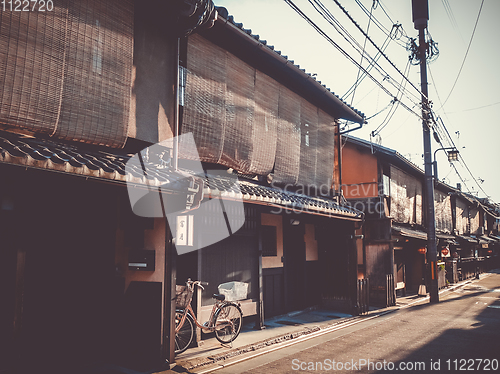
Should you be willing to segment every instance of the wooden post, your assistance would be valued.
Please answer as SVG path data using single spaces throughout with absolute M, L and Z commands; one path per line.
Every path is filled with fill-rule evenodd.
M 176 306 L 175 302 L 176 274 L 176 251 L 173 242 L 167 219 L 165 217 L 165 264 L 164 287 L 164 309 L 163 332 L 163 337 L 162 356 L 165 362 L 171 366 L 175 361 L 175 314 Z
M 259 289 L 257 305 L 257 318 L 256 322 L 255 329 L 265 329 L 264 322 L 264 312 L 263 289 L 263 282 L 262 259 L 262 250 L 263 252 L 262 242 L 263 238 L 262 237 L 261 212 L 257 211 L 257 219 L 258 241 L 258 246 L 257 250 L 258 260 L 258 285 Z
M 206 281 L 202 277 L 202 250 L 198 249 L 197 254 L 198 259 L 197 264 L 197 279 L 202 281 Z M 201 291 L 197 286 L 196 297 L 196 307 L 197 319 L 200 319 L 201 314 L 202 300 L 201 295 Z M 202 332 L 200 328 L 196 326 L 196 342 L 199 347 L 201 345 L 202 337 Z M 198 248 L 201 247 L 201 235 L 195 238 L 198 242 Z

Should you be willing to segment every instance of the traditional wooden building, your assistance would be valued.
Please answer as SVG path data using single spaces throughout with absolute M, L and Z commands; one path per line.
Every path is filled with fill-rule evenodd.
M 172 334 L 172 289 L 189 277 L 211 282 L 197 309 L 201 319 L 211 302 L 209 295 L 219 283 L 234 280 L 250 283 L 247 299 L 242 302 L 244 313 L 262 325 L 264 317 L 326 301 L 352 309 L 356 298 L 356 265 L 355 234 L 363 219 L 363 213 L 340 203 L 338 118 L 363 123 L 364 115 L 351 108 L 310 75 L 229 17 L 224 9 L 217 9 L 207 0 L 192 13 L 185 2 L 94 0 L 85 2 L 58 1 L 50 12 L 0 12 L 0 264 L 0 296 L 3 306 L 0 313 L 0 372 L 27 372 L 49 368 L 54 372 L 67 372 L 67 367 L 94 367 L 110 361 L 142 369 L 173 361 Z M 193 156 L 188 148 L 165 149 L 160 158 L 145 159 L 146 165 L 130 162 L 139 151 L 180 134 L 193 133 L 204 168 L 216 171 L 204 177 L 202 207 L 213 197 L 243 202 L 245 223 L 225 239 L 202 249 L 175 258 L 175 242 L 165 217 L 138 217 L 133 211 L 126 188 L 160 188 L 167 203 L 180 193 L 178 182 L 184 180 Z M 211 234 L 216 218 L 206 215 L 192 227 L 194 241 Z M 228 172 L 240 179 L 237 192 L 228 181 Z M 181 162 L 182 173 L 174 167 L 178 158 Z
M 245 225 L 230 237 L 207 248 L 177 257 L 177 277 L 179 284 L 187 277 L 197 277 L 209 282 L 198 312 L 201 319 L 209 313 L 213 301 L 210 296 L 220 283 L 235 280 L 250 283 L 248 298 L 242 304 L 246 316 L 257 316 L 259 325 L 264 324 L 264 318 L 324 302 L 339 305 L 352 312 L 356 296 L 356 273 L 353 237 L 362 220 L 362 213 L 342 206 L 339 199 L 338 148 L 338 119 L 343 118 L 363 124 L 363 115 L 343 102 L 313 77 L 258 37 L 235 22 L 225 9 L 218 8 L 219 15 L 213 27 L 188 37 L 180 45 L 181 75 L 185 86 L 182 98 L 181 134 L 192 133 L 205 169 L 227 170 L 239 178 L 240 193 L 235 197 L 243 199 L 245 206 Z M 213 195 L 231 199 L 223 194 L 230 190 L 219 175 L 207 183 L 206 199 Z M 188 159 L 192 156 L 184 152 L 181 144 L 179 157 Z M 194 227 L 194 235 L 203 236 L 203 228 Z
M 342 152 L 343 175 L 342 180 L 344 196 L 354 208 L 364 211 L 366 215 L 363 231 L 364 241 L 358 240 L 358 277 L 369 277 L 371 286 L 371 299 L 376 302 L 390 304 L 394 302 L 394 296 L 423 292 L 422 284 L 428 289 L 427 238 L 423 191 L 424 172 L 396 151 L 364 140 L 348 137 L 344 141 Z M 440 288 L 496 266 L 495 248 L 498 244 L 494 229 L 494 222 L 499 218 L 493 207 L 488 207 L 478 199 L 436 180 L 435 191 L 436 232 L 439 264 L 438 281 Z
M 180 177 L 171 169 L 160 170 L 154 175 L 143 176 L 140 165 L 133 173 L 126 173 L 125 165 L 132 155 L 147 146 L 171 137 L 174 131 L 174 97 L 177 36 L 163 15 L 173 13 L 170 5 L 157 1 L 63 1 L 42 12 L 1 11 L 0 16 L 0 261 L 2 267 L 0 282 L 0 372 L 19 372 L 42 371 L 64 372 L 115 360 L 128 365 L 157 365 L 169 357 L 166 340 L 170 333 L 165 304 L 170 298 L 166 268 L 166 254 L 171 245 L 165 218 L 141 218 L 133 214 L 127 192 L 127 184 L 140 189 L 173 181 Z M 147 271 L 138 271 L 130 265 L 136 253 L 143 254 L 149 254 Z

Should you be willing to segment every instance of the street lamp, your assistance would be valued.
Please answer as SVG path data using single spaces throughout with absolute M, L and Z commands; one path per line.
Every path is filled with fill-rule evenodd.
M 458 161 L 458 159 L 459 151 L 454 147 L 442 147 L 444 148 L 439 148 L 435 150 L 434 155 L 433 167 L 434 171 L 434 176 L 435 180 L 438 180 L 438 173 L 437 168 L 436 153 L 441 150 L 448 150 L 447 154 L 448 158 L 448 161 L 451 162 Z

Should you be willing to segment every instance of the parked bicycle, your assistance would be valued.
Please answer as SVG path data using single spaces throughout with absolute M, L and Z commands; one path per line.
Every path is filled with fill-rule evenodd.
M 215 336 L 218 341 L 224 344 L 230 343 L 236 339 L 240 332 L 242 323 L 242 313 L 239 304 L 231 301 L 226 301 L 224 295 L 214 294 L 215 303 L 212 309 L 209 320 L 202 325 L 198 322 L 191 306 L 191 303 L 194 292 L 195 286 L 199 287 L 203 290 L 209 283 L 198 281 L 193 281 L 189 278 L 185 286 L 177 286 L 176 292 L 175 339 L 175 354 L 183 353 L 190 345 L 193 339 L 196 325 L 205 333 L 215 332 Z

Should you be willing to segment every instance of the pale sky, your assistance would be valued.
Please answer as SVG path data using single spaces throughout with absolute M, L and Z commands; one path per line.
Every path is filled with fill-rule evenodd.
M 475 193 L 480 197 L 489 196 L 493 201 L 500 203 L 499 149 L 500 141 L 500 128 L 494 114 L 500 111 L 500 74 L 498 67 L 500 56 L 497 39 L 500 34 L 500 0 L 485 0 L 466 60 L 455 87 L 449 96 L 465 56 L 483 0 L 429 0 L 429 18 L 428 31 L 438 45 L 439 55 L 428 67 L 429 98 L 432 102 L 435 113 L 440 116 L 472 175 L 461 163 L 454 163 L 465 184 L 464 191 Z M 226 7 L 236 22 L 251 30 L 308 72 L 317 74 L 317 78 L 341 98 L 356 81 L 359 69 L 318 33 L 283 0 L 214 0 L 215 5 Z M 373 130 L 378 133 L 372 140 L 396 150 L 423 169 L 423 141 L 421 119 L 401 106 L 396 107 L 390 104 L 403 80 L 402 76 L 383 57 L 377 60 L 379 66 L 370 70 L 370 74 L 390 92 L 390 96 L 367 76 L 355 91 L 353 106 L 370 117 L 387 108 L 367 122 L 363 129 L 352 132 L 353 136 L 369 140 Z M 402 73 L 406 72 L 409 54 L 405 47 L 409 38 L 418 38 L 418 32 L 413 26 L 410 0 L 379 0 L 377 6 L 372 10 L 373 0 L 338 0 L 363 30 L 367 30 L 370 37 Z M 347 17 L 334 0 L 291 0 L 359 64 L 362 55 L 345 41 L 344 37 L 316 11 L 310 3 L 322 4 L 362 48 L 366 39 Z M 444 151 L 438 151 L 437 156 L 440 179 L 453 186 L 462 181 L 448 162 Z M 407 82 L 404 93 L 400 101 L 419 115 L 420 94 Z M 390 29 L 399 22 L 407 37 L 389 39 L 377 25 Z M 406 76 L 420 90 L 419 67 L 411 65 Z M 373 59 L 377 54 L 377 50 L 366 40 L 366 51 Z M 432 153 L 442 146 L 432 140 Z M 365 69 L 370 63 L 365 58 L 361 64 Z M 351 105 L 352 95 L 344 100 Z M 359 3 L 367 9 L 365 14 Z M 370 10 L 374 18 L 369 21 Z

